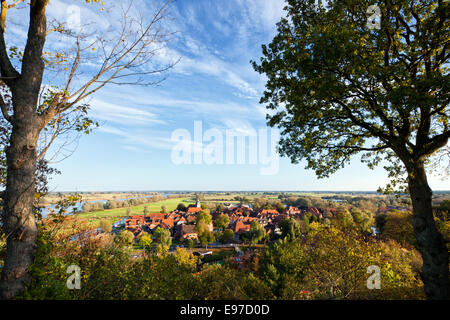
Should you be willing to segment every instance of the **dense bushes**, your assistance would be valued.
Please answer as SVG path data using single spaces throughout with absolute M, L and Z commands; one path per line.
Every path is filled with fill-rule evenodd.
M 409 244 L 414 246 L 416 244 L 416 240 L 415 235 L 413 229 L 413 214 L 408 211 L 401 211 L 393 210 L 386 215 L 384 221 L 382 232 L 382 236 L 387 239 L 391 239 L 396 241 L 400 243 L 405 246 Z
M 169 253 L 166 246 L 157 246 L 157 250 L 146 250 L 143 258 L 133 258 L 128 241 L 113 241 L 110 235 L 89 233 L 87 228 L 73 218 L 67 228 L 55 228 L 57 222 L 40 226 L 39 251 L 31 270 L 33 280 L 21 298 L 34 299 L 306 299 L 419 299 L 424 297 L 419 274 L 422 262 L 419 254 L 413 249 L 406 249 L 397 242 L 391 240 L 386 242 L 365 237 L 360 231 L 349 229 L 339 229 L 333 226 L 326 227 L 316 221 L 310 224 L 306 235 L 278 241 L 264 248 L 253 249 L 243 254 L 239 262 L 229 257 L 220 264 L 200 264 L 198 258 L 180 248 L 174 253 Z M 73 264 L 81 268 L 81 290 L 70 290 L 66 287 L 67 267 Z M 381 272 L 381 289 L 369 290 L 366 285 L 367 277 L 367 266 L 378 265 Z M 60 230 L 73 230 L 78 236 L 74 238 L 74 233 L 65 233 Z M 122 235 L 115 238 L 120 240 Z
M 205 299 L 209 300 L 216 299 L 224 299 L 228 300 L 243 299 L 256 299 L 260 300 L 269 299 L 273 299 L 274 297 L 269 287 L 260 279 L 250 272 L 236 269 L 229 266 L 222 266 L 217 264 L 213 264 L 206 267 L 200 274 L 196 276 L 198 282 L 196 282 L 197 292 L 193 298 L 198 299 Z
M 258 274 L 269 285 L 276 296 L 283 299 L 303 299 L 306 291 L 310 297 L 322 299 L 371 299 L 375 298 L 388 299 L 413 299 L 424 298 L 422 284 L 419 275 L 421 264 L 421 259 L 419 253 L 413 249 L 407 250 L 394 241 L 384 242 L 366 238 L 356 231 L 348 229 L 344 231 L 331 227 L 325 227 L 317 223 L 311 223 L 311 229 L 305 238 L 291 242 L 281 241 L 274 244 L 261 255 L 258 268 Z M 366 281 L 368 277 L 367 268 L 372 265 L 379 266 L 381 273 L 381 289 L 368 290 Z

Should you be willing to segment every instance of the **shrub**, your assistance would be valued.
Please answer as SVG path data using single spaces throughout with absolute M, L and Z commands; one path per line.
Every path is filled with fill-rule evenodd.
M 101 220 L 100 223 L 100 228 L 103 232 L 108 233 L 112 231 L 112 225 L 110 221 L 106 220 Z

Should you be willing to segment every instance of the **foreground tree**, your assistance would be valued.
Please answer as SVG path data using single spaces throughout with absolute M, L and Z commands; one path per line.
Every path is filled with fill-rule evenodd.
M 203 229 L 202 231 L 198 233 L 198 238 L 200 242 L 201 245 L 205 245 L 205 248 L 207 248 L 207 245 L 215 241 L 215 237 L 213 233 L 207 229 Z
M 134 240 L 134 236 L 132 232 L 127 230 L 123 230 L 116 236 L 115 240 L 117 243 L 128 246 L 132 244 Z
M 253 245 L 257 244 L 259 241 L 263 240 L 266 236 L 266 232 L 264 228 L 256 221 L 252 221 L 250 225 L 250 230 L 242 234 L 241 236 L 243 240 L 252 244 Z
M 168 229 L 164 229 L 160 227 L 157 227 L 153 233 L 153 236 L 155 240 L 159 242 L 162 246 L 170 246 L 172 242 L 172 240 L 170 232 Z
M 286 238 L 291 241 L 298 238 L 302 235 L 301 228 L 301 227 L 298 221 L 293 218 L 288 218 L 281 220 L 279 223 L 279 229 L 280 227 L 282 233 L 281 238 Z
M 70 30 L 66 24 L 55 21 L 47 22 L 46 10 L 49 0 L 13 1 L 1 0 L 0 29 L 0 66 L 1 80 L 7 87 L 11 95 L 12 113 L 7 109 L 3 94 L 0 100 L 0 106 L 4 118 L 11 126 L 9 145 L 6 149 L 7 166 L 6 175 L 6 186 L 2 219 L 7 240 L 7 253 L 0 284 L 0 297 L 10 299 L 22 292 L 26 283 L 30 280 L 28 269 L 32 262 L 36 247 L 37 230 L 33 210 L 33 202 L 35 195 L 36 173 L 36 165 L 61 132 L 61 127 L 74 118 L 83 121 L 75 121 L 74 125 L 81 130 L 86 130 L 92 122 L 83 116 L 87 111 L 86 98 L 104 87 L 107 83 L 150 85 L 161 81 L 149 76 L 159 74 L 172 66 L 147 65 L 167 40 L 169 33 L 165 32 L 162 23 L 166 15 L 169 1 L 156 8 L 150 19 L 132 16 L 130 8 L 122 5 L 122 11 L 119 17 L 111 17 L 111 27 L 106 30 L 93 30 L 101 24 L 89 26 L 89 34 L 85 33 L 81 25 L 79 30 Z M 23 50 L 6 44 L 6 38 L 8 10 L 20 8 L 29 10 L 29 23 L 26 44 Z M 51 48 L 45 48 L 46 39 L 55 35 L 62 38 L 53 39 L 74 45 L 65 52 L 52 52 Z M 44 71 L 52 72 L 58 80 L 55 87 L 43 86 Z M 38 142 L 44 136 L 45 146 L 39 146 Z M 79 2 L 101 2 L 97 0 L 86 1 Z M 91 79 L 83 81 L 89 74 Z M 87 68 L 80 69 L 85 63 Z
M 177 210 L 185 212 L 187 208 L 185 204 L 183 203 L 179 203 L 177 206 Z
M 412 218 L 412 214 L 409 212 L 404 212 L 395 210 L 388 213 L 385 219 L 383 227 L 382 237 L 394 240 L 400 243 L 404 246 L 408 244 L 413 246 L 415 243 L 415 239 L 412 224 L 411 225 Z
M 230 221 L 230 219 L 228 215 L 226 214 L 220 214 L 216 219 L 214 222 L 215 227 L 220 229 L 224 229 L 229 225 Z
M 362 152 L 362 160 L 372 168 L 382 161 L 393 179 L 386 191 L 392 191 L 402 181 L 406 183 L 413 205 L 413 224 L 418 246 L 423 258 L 422 277 L 428 299 L 445 299 L 449 297 L 448 252 L 443 238 L 436 228 L 433 218 L 432 193 L 427 181 L 426 165 L 431 156 L 447 145 L 450 134 L 448 126 L 449 80 L 448 68 L 449 48 L 449 3 L 441 0 L 428 1 L 386 0 L 378 2 L 381 18 L 367 11 L 373 1 L 337 0 L 327 1 L 327 7 L 311 5 L 311 0 L 287 0 L 287 16 L 278 23 L 278 33 L 269 46 L 263 46 L 263 57 L 260 63 L 253 62 L 254 69 L 269 77 L 261 103 L 267 103 L 270 110 L 276 110 L 268 116 L 269 125 L 281 128 L 280 152 L 296 163 L 305 158 L 308 168 L 314 169 L 319 177 L 326 177 L 347 164 L 352 156 Z
M 229 229 L 225 229 L 227 230 L 224 230 L 221 237 L 221 241 L 224 243 L 228 243 L 230 241 L 234 238 L 234 234 L 233 230 Z
M 153 241 L 152 237 L 149 234 L 145 233 L 139 238 L 139 245 L 141 245 L 144 249 L 148 250 L 150 247 Z
M 101 220 L 100 223 L 100 228 L 103 232 L 108 233 L 110 233 L 112 230 L 112 225 L 110 221 L 108 220 Z

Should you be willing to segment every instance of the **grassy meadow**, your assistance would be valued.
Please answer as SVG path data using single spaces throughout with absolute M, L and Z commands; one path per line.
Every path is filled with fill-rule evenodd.
M 100 220 L 106 219 L 113 223 L 123 217 L 128 216 L 127 209 L 130 208 L 131 210 L 131 215 L 142 215 L 144 210 L 144 206 L 148 208 L 149 213 L 160 213 L 162 205 L 166 207 L 167 213 L 175 209 L 179 203 L 184 203 L 187 207 L 187 205 L 195 203 L 189 196 L 185 198 L 181 198 L 167 199 L 164 200 L 136 206 L 120 208 L 98 211 L 82 213 L 77 214 L 76 217 L 87 220 L 90 223 L 97 226 L 100 222 Z

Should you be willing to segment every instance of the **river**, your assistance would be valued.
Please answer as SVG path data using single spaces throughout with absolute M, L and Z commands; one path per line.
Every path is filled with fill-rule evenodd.
M 72 206 L 67 209 L 67 213 L 80 212 L 82 211 L 82 208 L 85 203 L 96 203 L 100 202 L 100 203 L 104 204 L 109 200 L 93 200 L 89 201 L 83 201 L 79 202 L 74 206 Z M 51 204 L 53 205 L 46 206 L 41 208 L 41 212 L 43 217 L 47 217 L 51 209 L 56 210 L 56 204 Z M 115 200 L 122 201 L 126 200 L 142 198 L 150 198 L 153 196 L 148 196 L 144 197 L 124 198 L 116 199 L 112 199 Z M 173 194 L 162 194 L 163 198 Z

